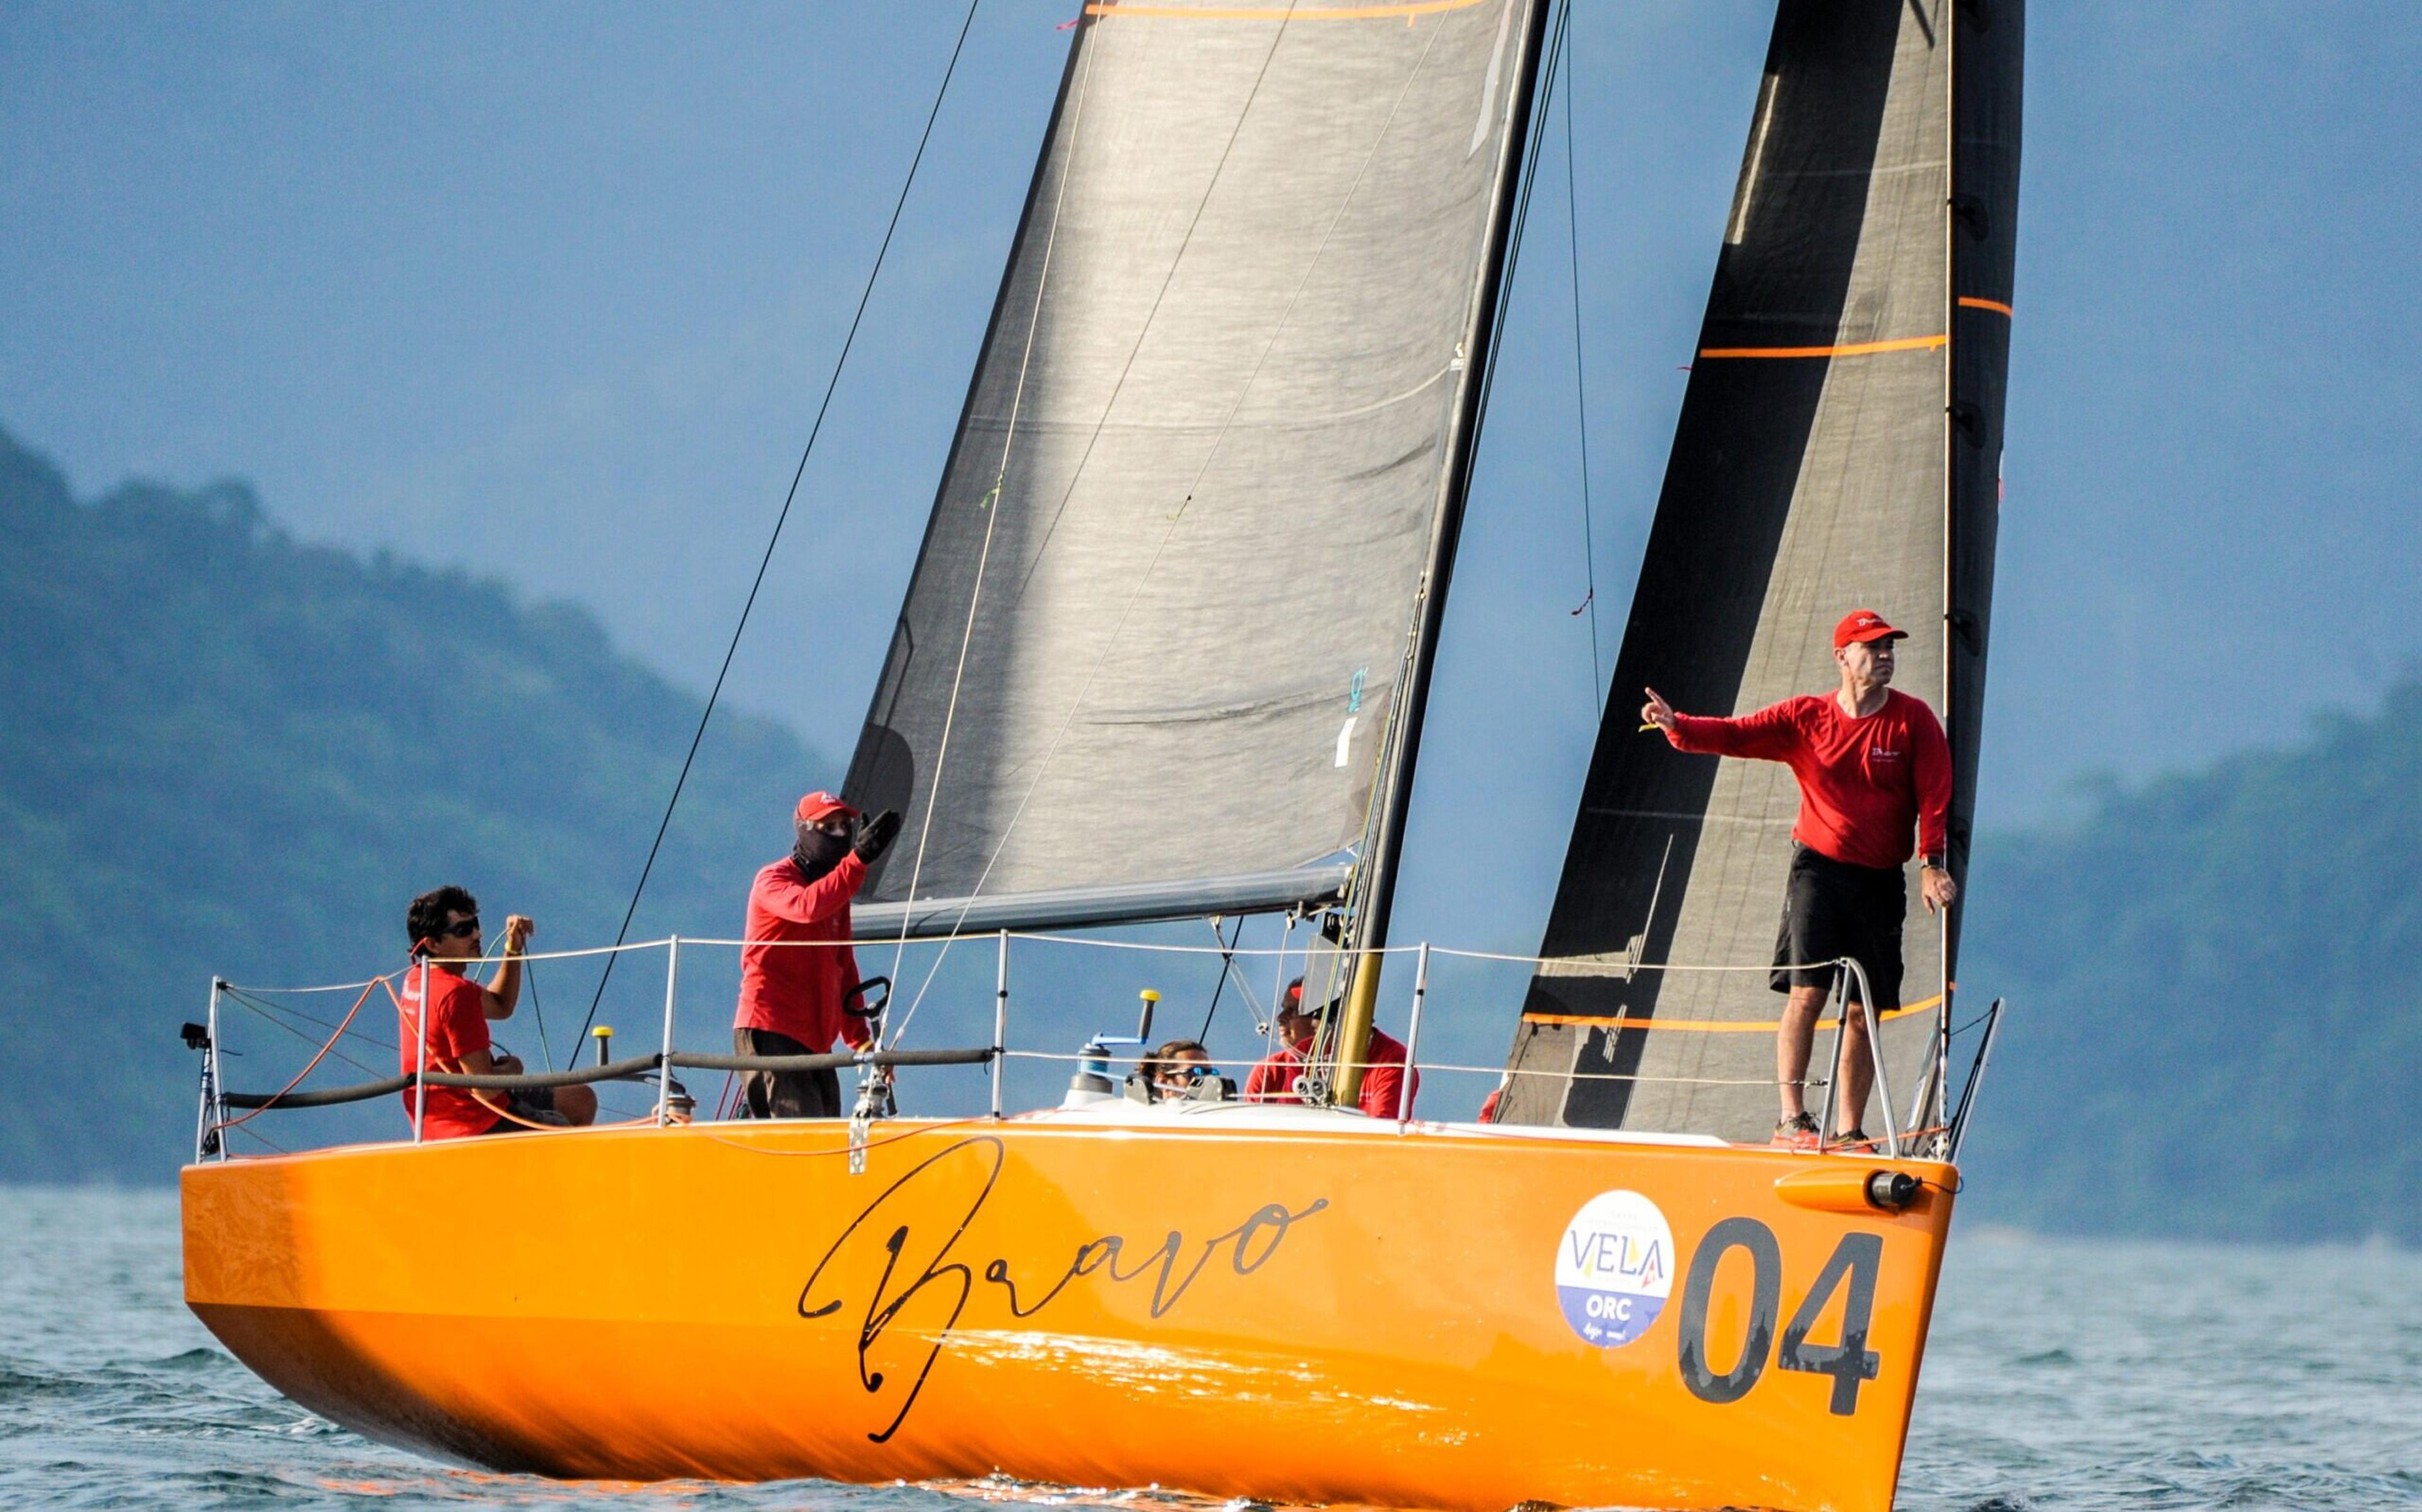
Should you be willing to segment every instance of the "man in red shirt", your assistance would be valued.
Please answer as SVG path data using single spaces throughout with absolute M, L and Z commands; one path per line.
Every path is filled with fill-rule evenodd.
M 400 1071 L 410 1075 L 421 1067 L 423 1000 L 433 1004 L 426 1018 L 427 1067 L 435 1073 L 519 1075 L 525 1068 L 516 1056 L 494 1053 L 486 1023 L 510 1018 L 516 1007 L 523 974 L 522 954 L 535 925 L 525 915 L 508 915 L 503 957 L 485 988 L 466 974 L 464 968 L 485 955 L 477 900 L 464 889 L 449 884 L 414 898 L 406 916 L 414 963 L 404 974 L 398 991 Z M 421 1138 L 438 1140 L 546 1127 L 586 1126 L 595 1118 L 596 1097 L 589 1086 L 491 1092 L 432 1086 L 424 1090 L 408 1086 L 401 1094 L 409 1117 L 421 1109 Z
M 747 906 L 740 990 L 733 1033 L 735 1054 L 766 1056 L 828 1054 L 837 1037 L 856 1049 L 872 1038 L 864 1017 L 845 1010 L 860 981 L 853 949 L 850 903 L 865 881 L 868 866 L 884 853 L 899 831 L 900 817 L 888 811 L 859 825 L 857 811 L 826 791 L 803 796 L 794 809 L 795 845 L 791 855 L 763 867 L 755 877 Z M 748 1116 L 760 1118 L 838 1117 L 841 1111 L 838 1073 L 826 1070 L 747 1072 L 744 1083 Z
M 1907 636 L 1868 609 L 1845 615 L 1832 637 L 1841 684 L 1832 694 L 1801 695 L 1737 719 L 1680 715 L 1651 688 L 1641 715 L 1680 751 L 1785 762 L 1798 778 L 1802 800 L 1770 985 L 1788 995 L 1778 1036 L 1777 1067 L 1782 1113 L 1775 1142 L 1813 1148 L 1824 1143 L 1804 1104 L 1803 1088 L 1816 1024 L 1828 996 L 1832 969 L 1787 970 L 1794 965 L 1852 957 L 1865 970 L 1877 1014 L 1899 1006 L 1906 890 L 1901 867 L 1912 854 L 1911 833 L 1924 858 L 1920 896 L 1928 912 L 1949 907 L 1958 890 L 1946 868 L 1946 816 L 1952 790 L 1951 760 L 1942 725 L 1923 700 L 1889 689 L 1895 664 L 1894 643 Z M 1846 1012 L 1839 1066 L 1838 1138 L 1858 1145 L 1872 1083 L 1872 1054 L 1864 1016 Z M 1845 992 L 1848 1003 L 1859 1001 L 1855 975 Z
M 1276 1021 L 1282 1045 L 1251 1068 L 1241 1097 L 1247 1102 L 1300 1103 L 1303 1099 L 1295 1088 L 1317 1036 L 1323 1011 L 1307 1013 L 1302 1006 L 1304 978 L 1298 976 L 1281 996 Z M 1364 1057 L 1365 1067 L 1356 1104 L 1369 1117 L 1393 1119 L 1399 1116 L 1398 1104 L 1408 1068 L 1407 1047 L 1373 1025 Z M 1418 1072 L 1412 1072 L 1414 1096 L 1418 1094 Z

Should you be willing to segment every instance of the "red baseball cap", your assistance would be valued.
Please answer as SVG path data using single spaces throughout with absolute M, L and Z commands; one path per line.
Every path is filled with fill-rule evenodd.
M 794 823 L 813 823 L 837 812 L 856 818 L 858 811 L 831 793 L 824 790 L 816 790 L 809 793 L 800 799 L 794 810 Z
M 1887 639 L 1908 638 L 1907 633 L 1892 626 L 1872 610 L 1861 608 L 1851 611 L 1837 623 L 1833 635 L 1833 647 L 1837 651 L 1855 642 L 1863 643 Z

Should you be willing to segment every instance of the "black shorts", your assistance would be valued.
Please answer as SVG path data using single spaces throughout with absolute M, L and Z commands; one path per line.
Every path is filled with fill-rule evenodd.
M 1832 987 L 1836 969 L 1829 965 L 1795 971 L 1783 969 L 1798 963 L 1820 962 L 1847 957 L 1856 959 L 1865 974 L 1875 1001 L 1869 1005 L 1879 1013 L 1898 1008 L 1903 972 L 1902 932 L 1907 908 L 1907 884 L 1902 868 L 1874 868 L 1838 861 L 1802 845 L 1795 845 L 1769 983 L 1778 993 L 1799 987 Z M 1849 977 L 1843 997 L 1851 1003 L 1862 1000 L 1856 975 Z
M 527 1131 L 533 1126 L 547 1128 L 570 1127 L 570 1119 L 556 1109 L 555 1101 L 556 1090 L 552 1088 L 512 1089 L 507 1093 L 508 1116 L 501 1116 L 484 1133 L 495 1134 Z
M 806 1071 L 753 1071 L 743 1073 L 743 1096 L 736 1116 L 758 1118 L 832 1118 L 841 1116 L 840 1083 L 835 1068 Z M 794 1038 L 768 1030 L 735 1026 L 733 1037 L 735 1054 L 757 1056 L 782 1056 L 818 1053 Z

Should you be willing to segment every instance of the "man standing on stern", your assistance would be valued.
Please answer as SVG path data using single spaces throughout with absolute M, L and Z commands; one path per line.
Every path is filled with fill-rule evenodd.
M 741 982 L 733 1035 L 735 1054 L 757 1056 L 828 1054 L 837 1037 L 857 1049 L 871 1038 L 866 1019 L 846 1009 L 860 982 L 852 946 L 851 901 L 866 879 L 868 866 L 884 853 L 899 832 L 901 818 L 889 810 L 859 824 L 857 811 L 827 791 L 802 797 L 794 810 L 795 846 L 791 855 L 763 867 L 754 880 L 747 908 Z M 838 1072 L 826 1070 L 747 1072 L 744 1086 L 748 1115 L 758 1118 L 838 1117 L 841 1112 Z
M 1937 717 L 1923 700 L 1890 689 L 1899 631 L 1869 609 L 1858 609 L 1841 618 L 1832 636 L 1840 685 L 1832 694 L 1800 695 L 1738 719 L 1680 715 L 1651 688 L 1641 717 L 1684 752 L 1780 761 L 1791 766 L 1802 795 L 1770 985 L 1787 997 L 1778 1034 L 1777 1065 L 1781 1109 L 1774 1143 L 1800 1148 L 1821 1147 L 1821 1133 L 1805 1109 L 1803 1088 L 1816 1022 L 1828 997 L 1832 968 L 1786 969 L 1849 957 L 1864 968 L 1877 1016 L 1899 1007 L 1906 894 L 1902 867 L 1911 856 L 1912 831 L 1924 860 L 1920 895 L 1928 912 L 1949 908 L 1958 890 L 1946 866 L 1946 818 L 1953 781 L 1948 745 Z M 1849 1011 L 1860 991 L 1855 974 L 1848 979 L 1839 1061 L 1838 1139 L 1847 1146 L 1867 1145 L 1862 1124 L 1874 1073 L 1865 1016 Z

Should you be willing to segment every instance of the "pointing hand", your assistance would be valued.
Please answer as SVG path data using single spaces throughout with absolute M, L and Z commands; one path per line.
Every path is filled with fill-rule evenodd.
M 1644 729 L 1651 727 L 1660 729 L 1670 736 L 1675 728 L 1675 713 L 1670 704 L 1653 689 L 1645 689 L 1647 699 L 1641 711 Z

